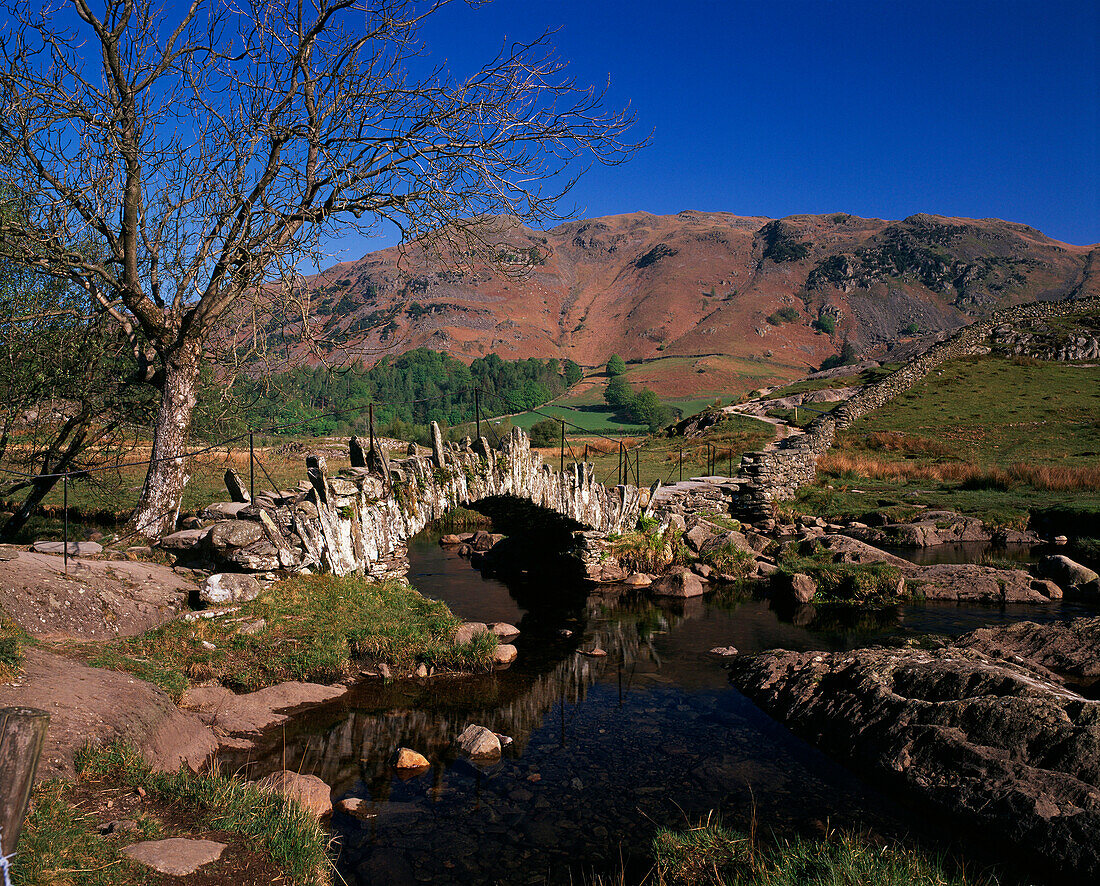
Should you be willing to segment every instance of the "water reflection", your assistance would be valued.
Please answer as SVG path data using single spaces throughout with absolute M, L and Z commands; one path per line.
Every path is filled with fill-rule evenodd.
M 412 581 L 426 593 L 444 599 L 462 618 L 509 622 L 521 627 L 518 662 L 508 671 L 471 679 L 366 683 L 342 701 L 301 718 L 248 761 L 253 774 L 281 767 L 316 773 L 334 787 L 334 795 L 365 797 L 376 817 L 364 822 L 338 814 L 332 822 L 342 846 L 338 868 L 349 883 L 577 883 L 584 871 L 613 869 L 624 863 L 637 881 L 648 866 L 646 848 L 657 825 L 681 826 L 716 808 L 733 824 L 746 826 L 753 814 L 763 829 L 814 831 L 828 824 L 902 835 L 919 827 L 914 816 L 795 738 L 730 686 L 712 647 L 732 645 L 747 653 L 780 646 L 791 649 L 847 648 L 874 642 L 906 628 L 956 634 L 962 624 L 1018 619 L 1022 613 L 969 607 L 890 607 L 874 612 L 807 607 L 785 613 L 734 591 L 669 606 L 614 592 L 588 594 L 580 588 L 531 579 L 521 587 L 483 578 L 463 560 L 424 537 L 411 544 Z M 515 739 L 500 762 L 485 769 L 456 758 L 450 742 L 471 721 Z M 397 777 L 387 761 L 397 746 L 414 747 L 432 760 L 430 772 L 407 780 Z M 579 654 L 597 645 L 609 653 L 602 659 Z

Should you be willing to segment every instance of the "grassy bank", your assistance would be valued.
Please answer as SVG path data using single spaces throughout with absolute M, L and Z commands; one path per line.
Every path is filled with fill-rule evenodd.
M 746 834 L 725 828 L 719 823 L 709 823 L 684 831 L 660 831 L 654 842 L 657 886 L 824 886 L 969 886 L 992 886 L 997 882 L 993 877 L 962 870 L 940 858 L 917 849 L 894 845 L 879 845 L 852 835 L 840 834 L 821 839 L 793 838 L 774 845 L 764 845 Z
M 315 819 L 293 802 L 259 791 L 247 783 L 211 774 L 194 775 L 183 769 L 177 774 L 152 773 L 137 753 L 119 744 L 84 753 L 77 762 L 79 775 L 74 782 L 49 782 L 36 787 L 12 872 L 12 886 L 63 886 L 68 883 L 95 886 L 126 886 L 173 881 L 129 860 L 120 850 L 133 842 L 177 836 L 204 837 L 230 843 L 222 859 L 209 866 L 230 883 L 236 873 L 247 873 L 251 882 L 265 872 L 269 880 L 311 886 L 331 883 L 331 866 L 326 853 L 328 838 Z M 104 835 L 99 830 L 109 820 L 122 818 L 135 822 L 134 830 Z
M 893 566 L 881 563 L 859 564 L 835 563 L 830 552 L 815 544 L 788 548 L 778 557 L 778 570 L 771 578 L 777 584 L 788 583 L 793 575 L 802 574 L 810 576 L 818 587 L 813 602 L 870 603 L 894 602 L 900 597 L 898 592 L 902 577 L 900 570 Z
M 299 576 L 274 584 L 253 601 L 241 604 L 236 610 L 210 618 L 178 619 L 136 637 L 115 641 L 94 653 L 91 664 L 126 671 L 157 684 L 177 700 L 192 681 L 216 680 L 235 690 L 253 690 L 287 680 L 332 683 L 351 674 L 354 662 L 384 662 L 398 671 L 411 669 L 419 662 L 441 669 L 488 670 L 496 639 L 486 634 L 458 647 L 452 641 L 460 622 L 443 603 L 427 599 L 403 581 L 376 582 L 359 576 Z

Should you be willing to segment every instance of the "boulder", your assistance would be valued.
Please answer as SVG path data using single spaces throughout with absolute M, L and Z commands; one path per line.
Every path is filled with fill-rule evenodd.
M 632 572 L 622 582 L 632 587 L 637 587 L 642 588 L 651 586 L 653 582 L 653 578 L 646 574 L 638 572 Z
M 709 650 L 710 654 L 711 654 L 723 657 L 731 657 L 739 654 L 737 648 L 733 646 L 728 646 L 724 647 L 716 647 Z
M 444 534 L 439 541 L 439 545 L 447 547 L 459 545 L 463 543 L 463 537 L 457 534 Z
M 466 756 L 475 759 L 489 759 L 499 757 L 501 753 L 501 744 L 498 736 L 486 727 L 471 724 L 456 738 L 455 745 Z
M 324 781 L 315 776 L 303 774 L 288 770 L 281 770 L 255 782 L 257 788 L 267 793 L 277 794 L 291 799 L 318 818 L 324 818 L 332 813 L 331 789 Z
M 420 770 L 427 769 L 430 765 L 428 759 L 418 752 L 408 748 L 403 747 L 399 747 L 394 755 L 393 764 L 396 769 L 403 770 Z
M 508 642 L 514 639 L 520 635 L 520 630 L 514 626 L 507 623 L 499 622 L 490 624 L 488 626 L 489 631 L 495 635 L 503 642 Z
M 1039 564 L 1040 574 L 1054 581 L 1066 591 L 1075 595 L 1100 596 L 1100 574 L 1063 555 L 1058 554 L 1043 557 Z
M 809 575 L 802 573 L 796 573 L 785 576 L 785 583 L 792 599 L 798 603 L 808 603 L 812 601 L 817 591 L 817 584 Z
M 235 573 L 216 573 L 208 576 L 199 592 L 200 599 L 210 605 L 220 605 L 253 600 L 258 596 L 261 590 L 261 585 L 257 579 L 250 575 Z
M 910 561 L 891 554 L 863 541 L 842 534 L 828 533 L 815 540 L 817 545 L 832 553 L 834 562 L 859 564 L 870 563 L 884 563 L 903 569 L 911 569 L 914 564 Z
M 683 538 L 684 543 L 693 551 L 698 553 L 707 542 L 713 537 L 714 533 L 702 523 L 697 523 L 684 533 Z
M 655 581 L 651 586 L 652 593 L 657 596 L 677 598 L 689 598 L 701 596 L 705 593 L 703 584 L 699 577 L 689 570 L 678 566 Z
M 1100 634 L 1100 618 L 1069 625 L 1020 625 L 977 631 L 940 650 L 875 648 L 833 653 L 773 651 L 756 656 L 738 656 L 730 660 L 731 681 L 773 717 L 826 752 L 860 767 L 876 778 L 900 784 L 931 805 L 984 832 L 990 840 L 1012 844 L 1061 882 L 1096 882 L 1100 876 L 1100 746 L 1093 737 L 1100 733 L 1100 706 L 1065 687 L 1046 665 L 1097 668 L 1095 650 Z
M 501 643 L 494 649 L 493 656 L 493 666 L 502 667 L 509 665 L 515 661 L 518 655 L 518 651 L 514 645 Z
M 477 636 L 488 631 L 488 626 L 482 623 L 467 622 L 460 625 L 455 634 L 453 643 L 456 645 L 463 645 L 469 643 Z
M 1001 569 L 973 564 L 937 564 L 918 568 L 908 574 L 905 587 L 911 595 L 931 600 L 974 601 L 989 603 L 1048 603 L 1051 599 L 1034 586 L 1035 582 L 1030 573 L 1017 569 Z
M 265 538 L 242 549 L 229 551 L 225 556 L 228 561 L 244 569 L 256 572 L 268 572 L 278 569 L 284 565 L 278 549 Z
M 227 844 L 214 841 L 182 838 L 170 838 L 132 844 L 121 849 L 121 853 L 133 860 L 163 874 L 180 877 L 195 873 L 202 866 L 219 859 Z

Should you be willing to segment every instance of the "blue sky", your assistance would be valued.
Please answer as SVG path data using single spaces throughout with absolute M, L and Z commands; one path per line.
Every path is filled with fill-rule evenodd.
M 1100 242 L 1100 5 L 1093 0 L 980 2 L 925 0 L 772 0 L 765 2 L 678 0 L 500 0 L 475 9 L 458 2 L 434 15 L 423 34 L 434 61 L 445 60 L 457 76 L 468 72 L 498 49 L 503 38 L 527 39 L 547 28 L 561 28 L 553 40 L 578 80 L 602 84 L 610 74 L 612 104 L 630 103 L 637 115 L 639 136 L 653 132 L 652 143 L 626 166 L 590 169 L 571 195 L 579 218 L 644 210 L 660 214 L 696 209 L 772 216 L 839 211 L 894 220 L 918 212 L 1006 219 L 1030 224 L 1055 238 L 1078 244 Z M 350 238 L 330 244 L 342 261 L 394 241 L 385 234 L 371 241 Z

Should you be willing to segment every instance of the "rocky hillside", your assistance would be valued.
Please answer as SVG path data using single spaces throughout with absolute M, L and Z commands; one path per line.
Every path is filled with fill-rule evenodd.
M 837 214 L 772 219 L 686 211 L 671 217 L 639 213 L 567 223 L 541 233 L 508 218 L 494 219 L 487 249 L 454 251 L 448 260 L 431 257 L 416 247 L 378 251 L 308 279 L 312 326 L 333 349 L 371 361 L 380 354 L 425 346 L 467 359 L 495 352 L 505 357 L 556 356 L 595 366 L 616 352 L 630 359 L 718 353 L 816 366 L 848 337 L 862 353 L 881 349 L 898 340 L 953 329 L 984 313 L 1016 303 L 1100 294 L 1100 246 L 1075 246 L 1055 241 L 1021 223 L 918 215 L 896 222 Z

